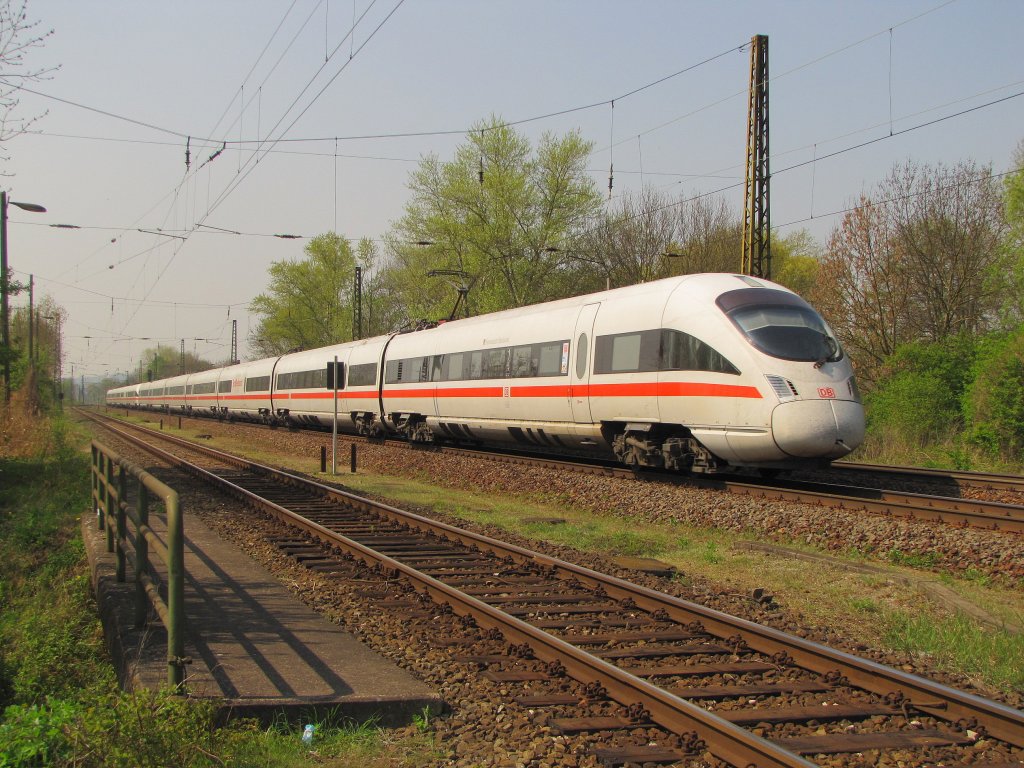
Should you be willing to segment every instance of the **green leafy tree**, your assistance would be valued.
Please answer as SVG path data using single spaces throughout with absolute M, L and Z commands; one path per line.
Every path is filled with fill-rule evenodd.
M 315 348 L 353 339 L 353 300 L 354 271 L 358 258 L 348 240 L 332 231 L 312 239 L 304 248 L 305 258 L 300 260 L 287 260 L 272 263 L 269 269 L 270 280 L 267 292 L 254 297 L 248 309 L 260 319 L 250 334 L 250 345 L 256 357 L 267 357 L 282 354 L 290 350 Z
M 812 301 L 822 249 L 820 245 L 807 230 L 802 229 L 772 240 L 772 279 Z
M 571 245 L 596 213 L 601 199 L 585 165 L 592 146 L 575 131 L 560 137 L 544 133 L 535 149 L 526 138 L 494 117 L 475 126 L 452 160 L 444 162 L 435 156 L 426 157 L 410 177 L 411 198 L 388 238 L 391 261 L 386 283 L 402 298 L 409 318 L 439 318 L 449 315 L 461 288 L 465 289 L 469 310 L 474 315 L 558 298 L 575 292 Z
M 387 270 L 381 268 L 381 257 L 375 241 L 363 237 L 356 247 L 356 261 L 362 269 L 362 284 L 359 304 L 361 311 L 361 328 L 353 328 L 353 335 L 363 338 L 385 334 L 397 330 L 403 325 L 406 316 L 398 294 L 392 288 Z
M 1010 271 L 1008 276 L 1015 288 L 1010 293 L 1002 311 L 1006 324 L 1011 326 L 1024 320 L 1024 140 L 1018 144 L 1013 156 L 1013 167 L 1016 169 L 1004 178 L 1004 209 L 1008 228 L 1005 244 L 1006 253 Z

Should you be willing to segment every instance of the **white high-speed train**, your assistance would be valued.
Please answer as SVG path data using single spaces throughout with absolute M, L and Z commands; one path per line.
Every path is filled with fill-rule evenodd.
M 782 469 L 834 460 L 851 452 L 864 438 L 864 412 L 849 360 L 821 316 L 798 295 L 770 281 L 732 274 L 689 275 L 439 324 L 431 328 L 377 337 L 109 390 L 107 404 L 234 419 L 330 426 L 337 405 L 340 429 L 366 434 L 399 433 L 416 442 L 442 441 L 537 449 L 564 454 L 614 455 L 624 464 L 703 472 L 739 467 Z M 333 387 L 333 360 L 338 359 L 337 389 Z

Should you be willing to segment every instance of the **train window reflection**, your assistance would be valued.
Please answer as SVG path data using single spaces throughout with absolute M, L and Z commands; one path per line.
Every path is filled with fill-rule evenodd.
M 794 361 L 819 362 L 834 362 L 840 360 L 843 355 L 841 348 L 832 331 L 821 317 L 809 307 L 791 306 L 746 306 L 735 310 L 728 315 L 754 346 L 771 356 Z
M 662 339 L 661 370 L 687 370 L 706 371 L 739 375 L 739 370 L 718 351 L 694 336 L 676 330 L 664 329 Z

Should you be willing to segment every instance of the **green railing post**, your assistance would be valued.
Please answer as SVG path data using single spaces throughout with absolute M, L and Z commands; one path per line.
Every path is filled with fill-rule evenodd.
M 103 455 L 96 443 L 94 441 L 91 445 L 92 464 L 91 469 L 91 479 L 93 510 L 96 513 L 98 528 L 102 530 L 104 523 L 103 515 L 100 507 L 99 498 L 98 473 L 99 457 Z
M 107 507 L 105 477 L 106 469 L 106 464 L 109 458 L 105 453 L 101 453 L 99 457 L 97 478 L 99 507 L 101 522 L 101 529 L 105 530 L 106 524 L 106 511 Z
M 168 683 L 180 690 L 184 680 L 184 550 L 183 517 L 179 497 L 175 492 L 164 500 L 167 518 L 168 580 L 168 594 L 167 598 L 168 612 Z
M 148 502 L 149 492 L 140 478 L 138 480 L 138 489 L 137 512 L 139 523 L 136 538 L 135 571 L 136 594 L 135 599 L 135 626 L 140 627 L 144 625 L 148 614 L 148 601 L 143 576 L 148 573 L 149 568 L 148 553 L 148 541 L 141 531 L 142 526 L 148 526 Z
M 114 531 L 111 525 L 112 519 L 111 499 L 112 495 L 114 472 L 114 463 L 108 455 L 105 461 L 103 484 L 104 482 L 104 523 L 106 531 L 106 547 L 108 553 L 114 552 Z
M 116 549 L 116 580 L 123 583 L 126 579 L 126 558 L 125 549 L 126 531 L 127 481 L 127 474 L 125 468 L 119 465 L 116 498 L 116 538 L 117 542 Z

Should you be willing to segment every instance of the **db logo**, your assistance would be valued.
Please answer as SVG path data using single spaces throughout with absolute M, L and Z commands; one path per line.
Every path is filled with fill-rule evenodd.
M 835 399 L 835 392 L 833 388 L 829 387 L 819 387 L 818 390 L 819 397 L 825 399 Z

